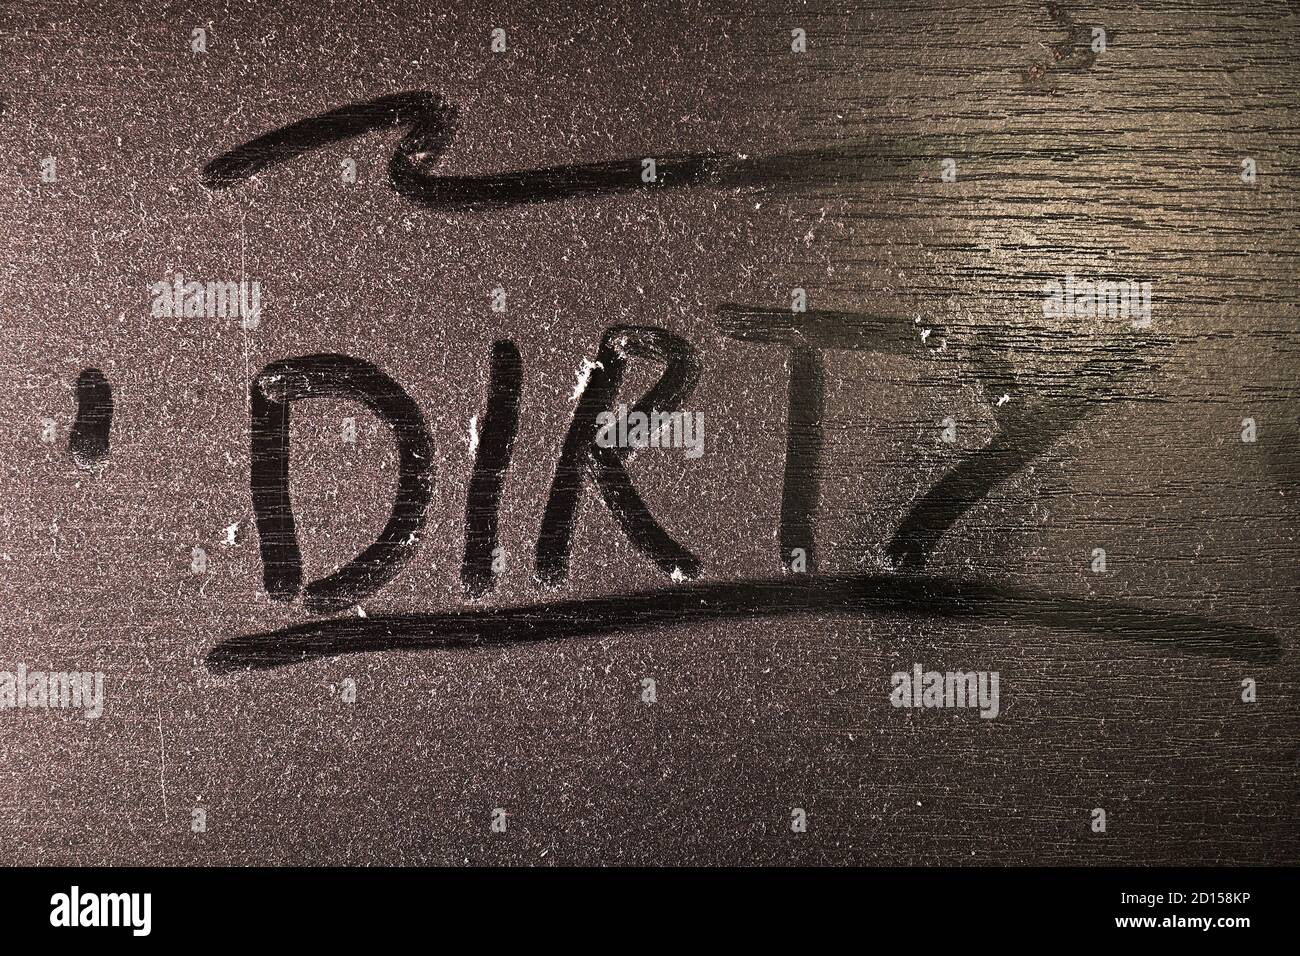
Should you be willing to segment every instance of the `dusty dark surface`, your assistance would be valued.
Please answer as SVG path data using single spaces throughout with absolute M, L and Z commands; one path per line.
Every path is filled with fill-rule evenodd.
M 1287 3 L 1155 3 L 1126 7 L 890 2 L 762 9 L 703 5 L 548 13 L 529 3 L 440 12 L 425 4 L 142 5 L 0 3 L 0 330 L 1 666 L 105 672 L 105 715 L 0 709 L 0 860 L 21 863 L 1295 863 L 1300 856 L 1300 711 L 1296 648 L 1297 470 L 1297 10 Z M 644 452 L 628 468 L 655 516 L 700 558 L 702 585 L 777 577 L 789 350 L 720 334 L 723 303 L 782 310 L 798 285 L 813 309 L 869 315 L 916 352 L 826 351 L 817 561 L 822 574 L 891 574 L 890 540 L 916 500 L 999 429 L 1069 419 L 1068 430 L 943 534 L 924 574 L 1065 600 L 1194 616 L 1269 638 L 1267 655 L 1221 645 L 1199 651 L 1128 628 L 1046 626 L 1028 607 L 949 619 L 877 609 L 680 621 L 516 645 L 355 653 L 258 671 L 210 667 L 221 642 L 313 620 L 300 606 L 267 599 L 249 490 L 249 385 L 261 367 L 291 356 L 330 351 L 366 358 L 403 386 L 424 411 L 437 458 L 435 490 L 419 552 L 363 608 L 369 618 L 616 597 L 673 585 L 626 541 L 593 491 L 583 497 L 567 584 L 544 590 L 533 578 L 533 551 L 582 366 L 610 325 L 660 325 L 692 342 L 703 364 L 689 407 L 705 412 L 706 453 Z M 391 188 L 387 166 L 401 132 L 377 132 L 306 155 L 221 192 L 199 183 L 205 163 L 259 134 L 340 106 L 412 89 L 433 91 L 459 107 L 459 130 L 438 171 L 465 175 L 682 153 L 831 156 L 819 175 L 782 189 L 701 186 L 457 213 L 424 208 Z M 387 517 L 398 459 L 376 418 L 341 400 L 294 407 L 292 486 L 308 580 L 336 570 L 376 536 Z M 500 537 L 508 562 L 493 594 L 471 603 L 460 583 L 472 416 L 482 423 L 493 341 L 513 338 L 524 364 L 519 434 L 502 493 Z M 1044 318 L 1041 284 L 1065 274 L 1152 282 L 1152 327 L 1137 334 L 1125 319 Z M 1002 714 L 892 709 L 890 674 L 912 668 L 999 670 Z M 149 286 L 174 274 L 262 282 L 262 323 L 151 316 Z M 95 367 L 114 390 L 110 446 L 103 470 L 81 467 L 68 450 L 82 370 Z M 1087 56 L 1091 25 L 1107 29 L 1107 52 Z M 654 373 L 632 366 L 626 387 L 644 391 Z M 507 28 L 507 53 L 488 52 L 494 26 Z M 807 29 L 808 52 L 790 53 L 791 28 Z M 808 832 L 791 833 L 791 808 L 808 810 Z M 208 29 L 208 52 L 190 52 L 193 27 Z M 339 441 L 344 417 L 357 416 L 357 443 Z M 1241 182 L 1241 158 L 1257 160 L 1257 182 Z M 44 157 L 57 157 L 58 181 L 41 182 Z M 1091 573 L 1092 549 L 1107 550 L 1107 573 Z M 357 183 L 339 181 L 343 158 L 356 160 Z M 1242 679 L 1257 680 L 1258 702 L 1241 701 Z M 507 313 L 489 307 L 496 286 L 508 290 Z M 644 677 L 657 681 L 657 703 L 641 702 Z M 509 812 L 507 833 L 491 832 L 496 807 Z M 1088 827 L 1097 807 L 1109 814 L 1104 835 Z M 945 417 L 957 422 L 957 442 L 939 441 Z M 206 550 L 207 572 L 191 573 L 194 547 Z

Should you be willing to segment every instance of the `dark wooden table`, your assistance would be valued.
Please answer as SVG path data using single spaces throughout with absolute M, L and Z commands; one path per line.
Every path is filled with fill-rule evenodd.
M 24 863 L 836 863 L 917 864 L 1294 863 L 1300 854 L 1297 543 L 1297 7 L 1284 2 L 1149 2 L 1133 7 L 1001 2 L 583 5 L 359 3 L 169 5 L 63 1 L 0 7 L 0 455 L 0 670 L 102 672 L 103 716 L 40 708 L 0 709 L 0 860 Z M 432 450 L 427 519 L 404 564 L 334 622 L 268 594 L 250 487 L 251 385 L 269 363 L 323 352 L 362 358 L 397 383 L 423 415 Z M 695 581 L 675 581 L 626 537 L 583 468 L 567 577 L 540 583 L 535 552 L 586 365 L 611 326 L 659 327 L 698 353 L 698 381 L 682 407 L 704 413 L 704 455 L 647 450 L 625 464 L 646 509 L 700 564 Z M 293 402 L 289 477 L 305 583 L 341 569 L 382 532 L 398 483 L 399 457 L 383 418 L 343 396 Z M 467 498 L 488 400 L 494 342 L 518 348 L 518 427 L 501 481 L 495 589 L 475 599 L 462 586 Z M 442 98 L 425 129 L 404 113 L 299 155 L 261 154 L 267 168 L 205 185 L 204 167 L 259 136 L 339 109 L 414 90 Z M 923 670 L 998 672 L 1000 713 L 891 707 L 891 674 Z M 150 287 L 180 274 L 190 281 L 260 282 L 261 321 L 154 313 Z M 1045 289 L 1068 279 L 1150 283 L 1150 313 L 1044 312 Z M 632 355 L 618 396 L 631 403 L 659 378 L 661 362 Z M 783 549 L 806 544 L 813 576 L 782 570 Z M 112 392 L 112 414 L 83 379 L 93 367 Z M 643 159 L 656 158 L 664 181 L 637 182 Z

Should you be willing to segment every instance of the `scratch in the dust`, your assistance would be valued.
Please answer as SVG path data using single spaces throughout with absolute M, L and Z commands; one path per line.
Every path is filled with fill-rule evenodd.
M 163 733 L 160 705 L 157 705 L 158 726 L 160 746 L 160 770 L 159 774 L 160 786 L 164 807 L 165 821 L 169 822 L 169 810 L 166 791 L 165 780 L 165 745 Z
M 604 367 L 603 363 L 584 357 L 576 375 L 576 385 L 570 400 L 578 401 L 585 391 L 594 370 Z

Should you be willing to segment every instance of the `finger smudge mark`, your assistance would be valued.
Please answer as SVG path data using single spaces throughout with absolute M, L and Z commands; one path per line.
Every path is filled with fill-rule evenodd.
M 1022 73 L 1022 79 L 1027 87 L 1049 92 L 1053 89 L 1052 80 L 1053 75 L 1064 73 L 1084 73 L 1094 65 L 1099 54 L 1093 25 L 1076 23 L 1061 3 L 1049 3 L 1046 7 L 1047 12 L 1056 26 L 1065 31 L 1066 38 L 1047 47 L 1048 61 L 1044 63 L 1035 63 Z M 1106 39 L 1113 40 L 1115 33 L 1107 31 Z
M 69 450 L 77 467 L 87 470 L 98 470 L 105 466 L 109 449 L 109 440 L 114 407 L 111 386 L 101 371 L 95 368 L 86 368 L 79 376 L 76 387 L 76 394 L 78 406 L 76 418 L 69 437 Z

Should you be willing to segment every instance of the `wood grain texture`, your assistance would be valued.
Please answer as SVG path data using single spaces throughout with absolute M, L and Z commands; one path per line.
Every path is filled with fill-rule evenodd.
M 1293 3 L 1159 1 L 1132 7 L 1022 2 L 698 3 L 541 11 L 533 4 L 164 4 L 58 0 L 33 10 L 0 5 L 0 196 L 0 582 L 0 666 L 105 672 L 105 716 L 0 709 L 0 860 L 22 863 L 1282 864 L 1300 861 L 1300 673 L 1296 651 L 1300 345 L 1297 317 L 1297 10 Z M 627 541 L 590 488 L 580 505 L 569 580 L 556 592 L 533 581 L 532 554 L 581 367 L 610 325 L 661 325 L 699 348 L 703 370 L 690 404 L 706 416 L 705 456 L 640 455 L 628 469 L 653 513 L 700 557 L 705 583 L 780 576 L 777 530 L 785 461 L 789 348 L 726 336 L 724 304 L 785 310 L 796 286 L 820 309 L 914 340 L 915 354 L 826 349 L 816 546 L 821 573 L 890 573 L 889 542 L 918 497 L 1010 423 L 1069 420 L 1060 437 L 945 532 L 924 572 L 1068 599 L 1188 614 L 1268 633 L 1279 650 L 1263 659 L 1044 624 L 1021 613 L 943 620 L 912 613 L 829 613 L 703 621 L 515 646 L 354 654 L 269 670 L 213 672 L 207 656 L 223 640 L 311 619 L 265 593 L 249 491 L 249 385 L 260 368 L 295 354 L 346 352 L 382 367 L 425 410 L 438 463 L 427 529 L 416 557 L 363 607 L 368 616 L 527 606 L 671 586 Z M 802 177 L 770 185 L 575 199 L 469 215 L 419 208 L 391 189 L 385 168 L 400 134 L 382 131 L 305 156 L 231 191 L 206 191 L 199 171 L 217 155 L 277 126 L 406 89 L 436 91 L 462 110 L 446 170 L 460 175 L 690 152 L 811 157 Z M 332 572 L 380 533 L 396 483 L 397 457 L 379 420 L 348 402 L 321 399 L 294 409 L 292 488 L 308 578 Z M 472 416 L 482 423 L 494 340 L 514 339 L 524 368 L 519 433 L 503 489 L 500 534 L 509 562 L 493 593 L 471 603 L 460 586 Z M 148 285 L 177 273 L 212 279 L 259 278 L 266 296 L 262 326 L 151 316 Z M 891 708 L 890 675 L 913 667 L 999 671 L 1001 715 Z M 1153 323 L 1043 315 L 1043 284 L 1066 275 L 1151 282 Z M 107 467 L 81 470 L 66 450 L 80 372 L 101 369 L 115 399 Z M 654 383 L 649 366 L 628 369 L 628 394 Z M 507 28 L 509 53 L 490 54 L 489 30 Z M 194 26 L 210 30 L 206 55 L 189 50 Z M 356 445 L 338 440 L 343 417 L 357 417 Z M 340 183 L 342 158 L 357 160 L 358 183 Z M 1093 25 L 1106 29 L 1106 52 L 1090 55 Z M 505 315 L 489 308 L 495 286 L 510 293 Z M 41 182 L 45 156 L 58 157 L 59 180 Z M 790 832 L 794 807 L 807 809 L 808 832 Z M 209 570 L 191 574 L 192 548 L 204 548 Z M 794 27 L 807 31 L 807 53 L 790 52 Z M 1091 832 L 1092 809 L 1107 810 L 1107 832 Z M 1092 549 L 1106 549 L 1107 572 L 1091 572 Z M 1241 701 L 1242 679 L 1257 681 L 1258 702 Z M 643 678 L 656 680 L 657 703 L 641 702 Z M 506 834 L 490 829 L 496 807 L 509 812 Z

